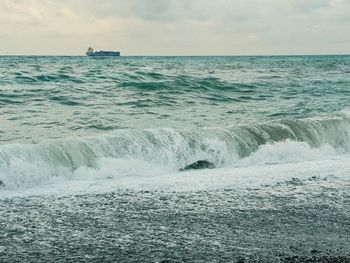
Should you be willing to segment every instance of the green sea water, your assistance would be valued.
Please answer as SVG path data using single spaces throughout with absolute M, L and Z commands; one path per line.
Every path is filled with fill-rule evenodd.
M 81 169 L 100 170 L 111 164 L 100 164 L 107 159 L 111 162 L 138 163 L 142 166 L 147 165 L 166 173 L 178 171 L 197 161 L 206 160 L 218 167 L 239 165 L 243 158 L 251 157 L 273 144 L 291 144 L 295 143 L 314 151 L 329 147 L 337 153 L 347 153 L 350 148 L 349 130 L 350 82 L 350 56 L 215 57 L 128 57 L 95 59 L 86 57 L 5 57 L 0 57 L 0 114 L 1 118 L 0 133 L 0 180 L 10 189 L 37 185 L 58 177 L 70 178 Z M 269 154 L 265 162 L 276 161 Z M 284 159 L 295 158 L 286 153 Z
M 127 57 L 94 59 L 83 57 L 0 57 L 0 95 L 1 115 L 0 140 L 2 144 L 14 142 L 38 142 L 52 138 L 63 138 L 96 134 L 121 129 L 174 128 L 178 130 L 193 129 L 204 127 L 225 127 L 244 124 L 257 124 L 267 121 L 277 121 L 289 119 L 300 119 L 335 114 L 349 106 L 350 56 L 295 56 L 293 57 Z
M 34 262 L 38 259 L 51 260 L 46 256 L 52 253 L 54 260 L 69 259 L 123 262 L 160 262 L 165 259 L 171 262 L 215 261 L 222 262 L 244 260 L 274 262 L 297 260 L 340 258 L 349 255 L 350 179 L 350 56 L 176 57 L 129 57 L 107 58 L 71 57 L 1 56 L 0 61 L 0 211 L 0 260 Z M 211 169 L 189 170 L 197 161 L 206 161 Z M 83 244 L 94 244 L 90 250 Z M 66 233 L 58 237 L 55 232 Z M 39 226 L 41 231 L 32 230 Z

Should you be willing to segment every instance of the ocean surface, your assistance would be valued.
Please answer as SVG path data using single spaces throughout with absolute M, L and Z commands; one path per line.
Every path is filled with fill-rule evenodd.
M 1 56 L 0 64 L 0 261 L 32 262 L 70 260 L 124 262 L 291 262 L 339 260 L 350 260 L 350 56 L 270 56 L 248 57 L 120 57 L 116 58 Z M 208 169 L 188 169 L 199 160 L 208 163 Z

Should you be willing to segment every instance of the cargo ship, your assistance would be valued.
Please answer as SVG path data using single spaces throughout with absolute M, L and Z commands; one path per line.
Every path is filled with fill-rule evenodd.
M 120 52 L 118 51 L 93 51 L 95 50 L 91 47 L 90 46 L 86 52 L 87 57 L 88 56 L 97 57 L 116 56 L 120 56 Z

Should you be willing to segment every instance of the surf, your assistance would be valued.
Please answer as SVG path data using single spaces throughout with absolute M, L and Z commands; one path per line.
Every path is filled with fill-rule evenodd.
M 45 141 L 35 144 L 6 144 L 0 146 L 0 189 L 9 189 L 28 188 L 58 180 L 70 180 L 79 173 L 79 178 L 84 178 L 83 173 L 92 173 L 102 171 L 113 164 L 114 169 L 109 170 L 108 176 L 112 178 L 133 175 L 152 174 L 157 175 L 175 173 L 190 167 L 199 162 L 206 162 L 211 165 L 201 168 L 215 168 L 253 166 L 257 164 L 268 165 L 278 163 L 297 163 L 307 160 L 312 161 L 321 160 L 325 157 L 349 154 L 350 146 L 350 121 L 347 115 L 342 113 L 334 116 L 325 116 L 313 118 L 267 122 L 245 125 L 196 129 L 183 129 L 163 128 L 138 130 L 134 129 L 118 130 L 100 135 L 75 138 L 67 138 Z

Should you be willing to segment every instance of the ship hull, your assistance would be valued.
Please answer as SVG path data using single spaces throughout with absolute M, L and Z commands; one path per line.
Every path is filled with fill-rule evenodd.
M 95 52 L 88 54 L 87 55 L 87 56 L 94 57 L 115 57 L 120 56 L 120 52 L 116 52 L 112 51 L 108 52 L 101 51 L 99 52 Z

